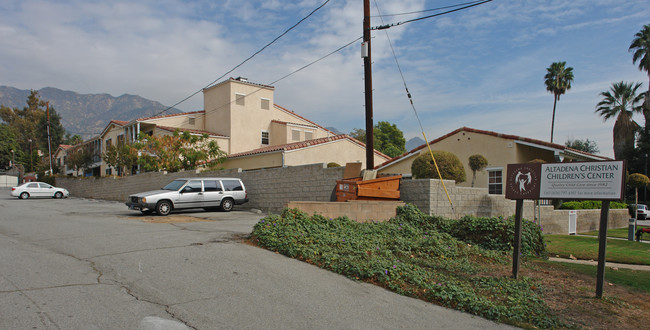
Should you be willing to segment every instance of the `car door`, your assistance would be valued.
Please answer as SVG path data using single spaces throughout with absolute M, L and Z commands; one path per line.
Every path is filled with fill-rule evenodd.
M 38 183 L 39 185 L 39 196 L 44 197 L 51 197 L 53 196 L 55 192 L 54 187 L 46 183 Z
M 25 191 L 29 193 L 29 195 L 33 197 L 37 197 L 41 196 L 41 192 L 42 193 L 38 183 L 36 182 L 31 182 L 33 183 L 28 183 L 25 187 Z
M 187 184 L 180 190 L 179 199 L 174 206 L 176 208 L 194 208 L 203 207 L 204 201 L 204 197 L 201 180 L 189 180 Z
M 225 192 L 225 196 L 229 196 L 233 198 L 237 203 L 245 199 L 246 192 L 244 191 L 243 186 L 240 180 L 236 179 L 223 179 L 222 182 Z
M 219 207 L 221 203 L 221 199 L 223 198 L 224 194 L 223 188 L 221 184 L 220 180 L 214 179 L 203 179 L 204 189 L 204 197 L 205 207 Z

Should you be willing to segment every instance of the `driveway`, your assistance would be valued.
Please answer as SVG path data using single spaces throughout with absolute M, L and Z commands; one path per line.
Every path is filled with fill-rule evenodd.
M 163 220 L 128 211 L 122 203 L 72 198 L 60 200 L 46 199 L 19 200 L 8 196 L 8 191 L 0 191 L 0 318 L 0 329 L 23 329 L 133 329 L 151 327 L 168 321 L 167 327 L 206 329 L 227 328 L 311 329 L 320 328 L 355 329 L 419 329 L 444 328 L 484 329 L 509 327 L 477 317 L 398 295 L 373 285 L 357 282 L 299 261 L 243 243 L 240 238 L 250 233 L 253 226 L 263 215 L 243 210 L 228 213 L 216 212 L 193 212 L 175 213 Z

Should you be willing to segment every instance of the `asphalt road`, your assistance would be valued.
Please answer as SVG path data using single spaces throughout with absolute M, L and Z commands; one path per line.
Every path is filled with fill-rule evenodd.
M 129 210 L 121 203 L 70 198 L 61 200 L 47 199 L 19 200 L 8 195 L 8 190 L 0 188 L 0 329 L 226 329 L 434 329 L 438 328 L 471 329 L 508 328 L 497 323 L 395 294 L 375 286 L 354 281 L 311 265 L 242 243 L 238 238 L 251 232 L 253 226 L 263 215 L 241 210 L 228 213 L 216 212 L 187 212 L 166 217 L 143 216 Z M 187 217 L 199 217 L 210 221 L 158 223 L 162 220 L 193 220 Z

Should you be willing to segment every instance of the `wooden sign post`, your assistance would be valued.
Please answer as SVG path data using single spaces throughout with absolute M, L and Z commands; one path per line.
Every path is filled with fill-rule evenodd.
M 514 249 L 513 254 L 513 277 L 517 279 L 519 270 L 521 243 L 521 232 L 524 200 L 529 199 L 601 200 L 602 204 L 600 221 L 598 269 L 596 295 L 598 299 L 602 297 L 605 267 L 607 227 L 610 201 L 623 199 L 625 166 L 624 161 L 604 161 L 602 162 L 544 163 L 511 164 L 507 165 L 506 182 L 506 198 L 516 200 Z

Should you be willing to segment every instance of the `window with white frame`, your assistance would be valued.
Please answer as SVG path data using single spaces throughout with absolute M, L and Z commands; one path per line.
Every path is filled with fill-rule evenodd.
M 195 117 L 190 117 L 188 118 L 189 124 L 190 125 L 195 125 Z
M 492 169 L 486 169 L 488 173 L 488 194 L 503 194 L 503 168 L 494 168 Z
M 261 134 L 261 144 L 264 145 L 269 145 L 269 132 L 267 131 L 262 131 Z
M 305 134 L 305 140 L 312 140 L 313 138 L 313 131 L 307 131 L 306 129 Z
M 270 108 L 270 100 L 265 98 L 261 98 L 261 109 L 265 110 L 269 110 Z
M 235 95 L 235 104 L 237 105 L 244 106 L 245 104 L 245 94 L 241 94 L 237 93 Z
M 292 129 L 292 141 L 300 141 L 300 138 L 301 134 L 300 130 L 294 129 Z

